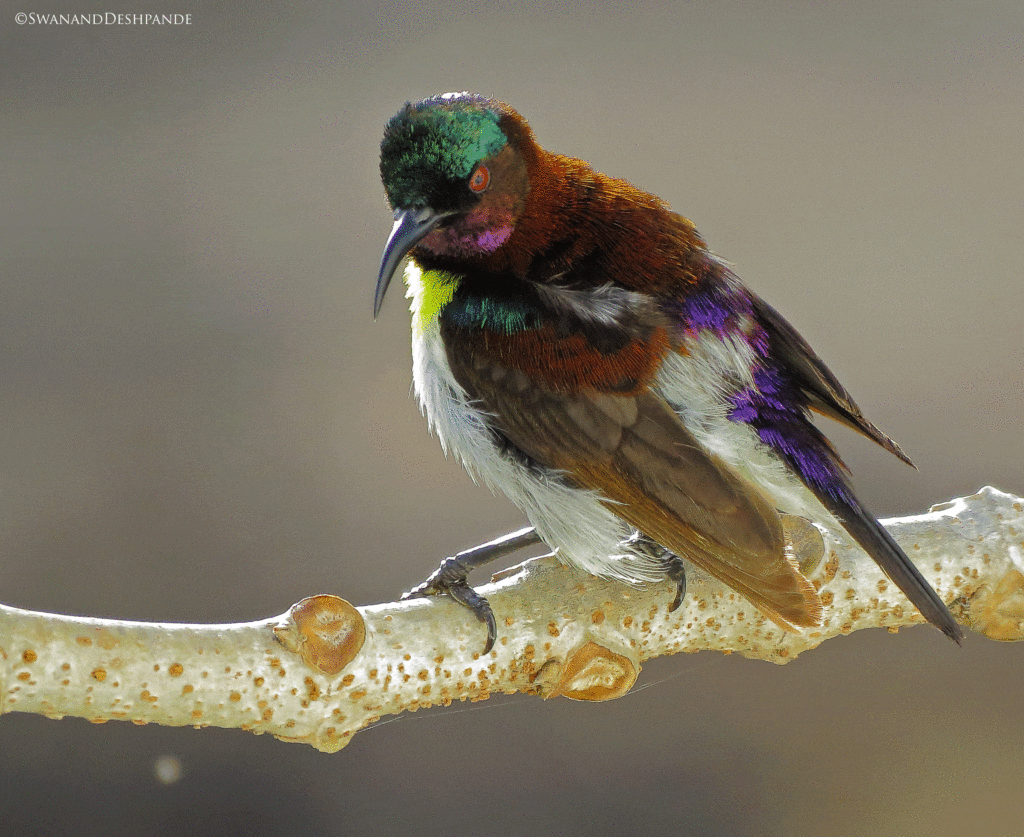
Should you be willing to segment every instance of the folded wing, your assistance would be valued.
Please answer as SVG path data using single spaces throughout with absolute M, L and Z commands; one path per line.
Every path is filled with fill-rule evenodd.
M 664 399 L 643 387 L 627 395 L 588 389 L 569 392 L 557 391 L 504 362 L 480 341 L 448 341 L 449 361 L 456 379 L 492 418 L 495 428 L 523 453 L 543 466 L 561 471 L 574 484 L 601 492 L 609 508 L 644 534 L 723 581 L 784 627 L 802 628 L 821 624 L 821 602 L 816 592 L 787 551 L 780 518 L 772 503 L 756 489 L 740 479 L 722 460 L 702 448 Z

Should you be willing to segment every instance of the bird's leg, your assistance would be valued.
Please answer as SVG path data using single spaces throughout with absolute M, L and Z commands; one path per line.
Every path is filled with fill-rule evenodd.
M 483 654 L 489 653 L 496 639 L 496 624 L 492 610 L 487 600 L 468 584 L 468 576 L 471 571 L 488 563 L 523 548 L 541 543 L 541 539 L 534 528 L 529 527 L 511 533 L 494 540 L 463 551 L 442 561 L 438 569 L 422 583 L 402 595 L 402 600 L 420 597 L 446 595 L 470 610 L 487 627 L 487 640 Z

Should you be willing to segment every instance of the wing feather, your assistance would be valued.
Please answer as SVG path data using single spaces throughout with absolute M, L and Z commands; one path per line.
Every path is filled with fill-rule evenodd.
M 866 419 L 852 397 L 799 333 L 768 303 L 751 293 L 755 314 L 767 332 L 773 348 L 772 354 L 785 365 L 807 397 L 811 409 L 841 423 L 862 434 L 913 467 L 913 462 L 895 441 Z

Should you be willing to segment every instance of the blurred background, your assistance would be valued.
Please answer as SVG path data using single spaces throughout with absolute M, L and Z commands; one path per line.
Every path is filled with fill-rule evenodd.
M 1024 134 L 1024 6 L 1017 0 L 714 2 L 215 2 L 139 0 L 116 8 L 89 0 L 6 1 L 0 14 L 0 214 L 0 601 L 27 608 L 127 619 L 221 622 L 275 615 L 308 593 L 335 592 L 360 605 L 393 599 L 449 554 L 524 523 L 511 504 L 475 486 L 429 435 L 410 392 L 409 320 L 401 294 L 391 294 L 377 323 L 370 309 L 379 256 L 391 224 L 377 174 L 377 150 L 384 123 L 406 100 L 463 88 L 508 100 L 529 119 L 541 143 L 657 193 L 695 222 L 714 250 L 803 333 L 872 417 L 915 458 L 917 472 L 847 432 L 831 428 L 867 504 L 884 517 L 913 513 L 989 484 L 1021 495 Z M 894 835 L 1019 833 L 1024 649 L 969 636 L 962 651 L 923 626 L 893 635 L 873 630 L 836 640 L 784 667 L 709 654 L 651 661 L 632 695 L 601 706 L 519 696 L 411 715 L 363 732 L 334 756 L 237 731 L 170 729 L 10 715 L 0 718 L 0 835 L 510 834 Z M 15 12 L 107 12 L 192 14 L 191 26 L 17 26 Z

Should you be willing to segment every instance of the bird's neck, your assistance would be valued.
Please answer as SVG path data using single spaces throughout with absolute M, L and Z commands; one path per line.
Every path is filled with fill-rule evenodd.
M 656 296 L 678 296 L 685 293 L 704 272 L 709 255 L 704 242 L 691 222 L 671 211 L 663 201 L 623 180 L 602 174 L 580 159 L 540 151 L 530 170 L 531 188 L 523 214 L 505 249 L 512 273 L 538 281 L 551 281 L 576 287 L 598 287 L 609 283 Z
M 660 199 L 625 182 L 595 171 L 585 161 L 533 148 L 523 155 L 527 168 L 529 189 L 514 225 L 493 223 L 482 217 L 447 235 L 444 246 L 419 246 L 412 252 L 423 269 L 466 276 L 483 275 L 582 288 L 595 288 L 610 284 L 662 298 L 682 298 L 692 291 L 706 275 L 713 258 L 691 222 L 671 211 Z M 453 238 L 464 233 L 473 235 L 467 246 L 456 246 Z

